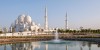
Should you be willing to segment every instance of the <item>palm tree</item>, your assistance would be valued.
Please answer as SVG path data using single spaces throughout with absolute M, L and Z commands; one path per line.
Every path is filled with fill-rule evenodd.
M 0 33 L 2 33 L 2 28 L 0 26 Z
M 3 28 L 3 30 L 6 38 L 6 34 L 8 31 L 6 27 Z

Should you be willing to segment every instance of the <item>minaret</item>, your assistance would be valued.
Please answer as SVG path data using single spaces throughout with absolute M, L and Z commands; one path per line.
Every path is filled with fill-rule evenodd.
M 47 8 L 45 6 L 45 17 L 44 15 L 45 20 L 45 24 L 44 29 L 47 30 L 48 30 L 48 19 L 47 12 Z
M 65 20 L 65 29 L 68 29 L 68 21 L 67 17 L 67 13 L 66 11 Z

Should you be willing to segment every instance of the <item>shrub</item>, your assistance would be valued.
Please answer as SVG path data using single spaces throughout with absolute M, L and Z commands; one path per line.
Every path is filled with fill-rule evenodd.
M 0 33 L 3 33 L 1 30 Z

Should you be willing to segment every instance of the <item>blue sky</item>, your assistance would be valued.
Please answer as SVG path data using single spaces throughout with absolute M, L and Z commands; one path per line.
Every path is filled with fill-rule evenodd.
M 68 20 L 68 24 L 69 28 L 76 29 L 80 27 L 81 26 L 83 26 L 85 28 L 94 28 L 92 29 L 96 28 L 96 29 L 100 28 L 100 0 L 0 0 L 0 27 L 9 27 L 11 23 L 15 21 L 15 19 L 17 19 L 20 14 L 26 14 L 31 16 L 33 21 L 37 23 L 37 24 L 40 23 L 42 27 L 44 24 L 44 10 L 46 5 L 48 10 L 48 14 L 49 26 L 51 27 L 55 27 L 64 28 L 65 22 L 64 23 L 66 11 L 67 11 Z

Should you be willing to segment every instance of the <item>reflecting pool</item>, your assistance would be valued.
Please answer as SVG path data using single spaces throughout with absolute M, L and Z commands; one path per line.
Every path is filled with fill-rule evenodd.
M 6 44 L 0 45 L 0 50 L 100 50 L 100 44 L 92 43 L 93 42 L 79 41 L 66 41 L 66 43 L 46 43 L 46 41 L 39 41 L 35 42 L 31 42 L 21 43 L 10 44 Z

